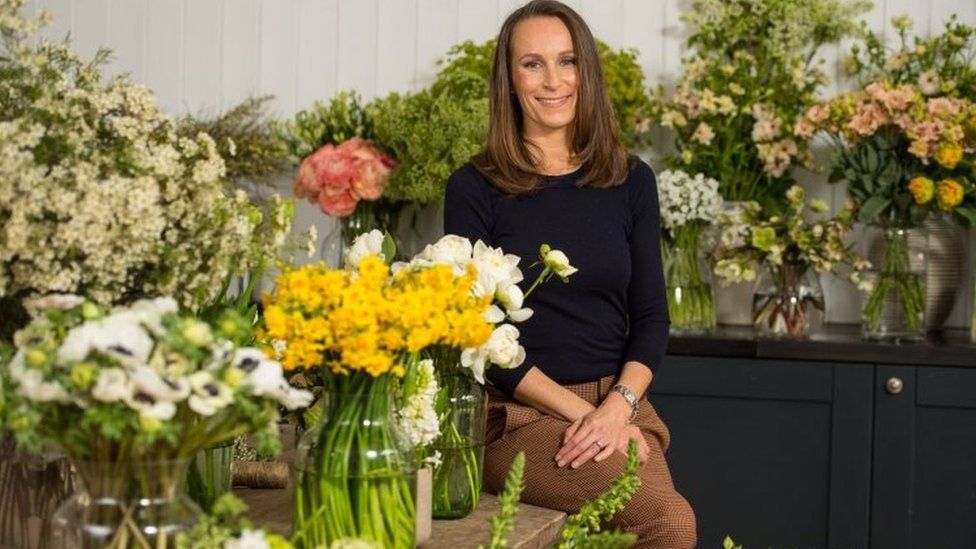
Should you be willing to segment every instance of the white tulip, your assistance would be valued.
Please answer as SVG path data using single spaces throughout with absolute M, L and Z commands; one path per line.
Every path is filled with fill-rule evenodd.
M 523 292 L 519 286 L 515 284 L 506 284 L 497 288 L 495 295 L 496 299 L 509 311 L 521 309 L 523 304 L 524 298 Z
M 509 324 L 504 324 L 494 329 L 485 347 L 490 361 L 502 368 L 514 368 L 520 366 L 525 358 L 525 350 L 518 344 L 519 333 L 518 329 Z
M 485 310 L 484 317 L 486 321 L 492 324 L 497 324 L 502 322 L 505 318 L 505 313 L 496 305 L 492 305 L 487 309 Z
M 366 233 L 359 235 L 354 241 L 346 258 L 345 266 L 349 269 L 357 269 L 361 261 L 366 257 L 372 255 L 377 255 L 386 260 L 383 256 L 382 251 L 382 247 L 385 236 L 383 232 L 375 229 Z
M 469 369 L 478 383 L 485 384 L 484 375 L 485 366 L 488 356 L 487 350 L 483 347 L 478 348 L 470 348 L 462 350 L 461 357 L 461 362 L 462 366 Z
M 562 251 L 553 249 L 548 251 L 544 257 L 544 263 L 549 268 L 558 276 L 564 280 L 579 270 L 570 265 L 568 257 Z
M 508 313 L 508 318 L 514 322 L 523 322 L 529 319 L 533 315 L 534 311 L 530 308 L 523 308 L 515 310 L 510 310 Z

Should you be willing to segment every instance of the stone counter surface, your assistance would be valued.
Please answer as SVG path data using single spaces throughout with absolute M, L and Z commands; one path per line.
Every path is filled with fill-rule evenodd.
M 805 360 L 885 364 L 892 365 L 907 364 L 915 366 L 963 366 L 976 367 L 976 345 L 970 342 L 968 330 L 951 329 L 939 334 L 930 334 L 925 341 L 908 343 L 894 343 L 867 341 L 860 339 L 859 326 L 831 324 L 810 335 L 807 340 L 760 338 L 751 327 L 720 326 L 712 333 L 697 335 L 672 335 L 669 340 L 668 355 Z

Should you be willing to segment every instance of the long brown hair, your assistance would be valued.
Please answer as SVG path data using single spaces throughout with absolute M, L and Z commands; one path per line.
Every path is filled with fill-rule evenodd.
M 541 175 L 530 147 L 522 134 L 523 113 L 513 87 L 511 72 L 512 39 L 516 25 L 524 20 L 536 17 L 554 17 L 560 19 L 569 31 L 575 52 L 579 83 L 577 91 L 576 111 L 571 128 L 571 154 L 582 172 L 577 184 L 603 188 L 621 184 L 626 178 L 632 162 L 619 138 L 618 129 L 606 89 L 596 43 L 586 23 L 573 9 L 555 0 L 533 0 L 509 15 L 502 26 L 497 42 L 490 84 L 490 123 L 488 140 L 484 149 L 471 160 L 473 165 L 504 193 L 515 195 L 533 192 Z

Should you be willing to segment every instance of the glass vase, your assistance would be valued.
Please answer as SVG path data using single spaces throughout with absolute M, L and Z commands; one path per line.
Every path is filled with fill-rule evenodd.
M 232 487 L 232 472 L 234 453 L 234 440 L 230 440 L 216 446 L 200 451 L 189 463 L 186 482 L 187 492 L 190 498 L 199 505 L 204 512 L 210 512 L 213 505 L 220 496 L 230 491 Z
M 363 200 L 357 203 L 355 210 L 349 216 L 338 218 L 336 228 L 323 239 L 321 253 L 323 259 L 337 258 L 336 266 L 341 267 L 354 240 L 359 236 L 375 229 L 392 234 L 397 246 L 397 250 L 401 249 L 397 228 L 400 213 L 402 208 L 400 204 L 381 199 L 376 201 L 369 201 Z
M 61 506 L 52 518 L 54 540 L 51 546 L 61 549 L 129 548 L 152 549 L 175 548 L 178 535 L 188 531 L 199 521 L 201 509 L 187 497 L 184 485 L 189 459 L 174 460 L 138 461 L 72 461 L 85 490 L 78 493 Z
M 373 378 L 362 371 L 335 378 L 335 386 L 324 391 L 325 409 L 321 420 L 301 436 L 294 466 L 293 542 L 298 549 L 325 547 L 345 537 L 369 540 L 384 548 L 398 549 L 415 547 L 415 514 L 416 462 L 402 435 L 396 431 L 393 413 L 395 409 L 392 380 L 388 374 Z
M 762 337 L 785 337 L 797 339 L 804 339 L 812 332 L 819 330 L 825 316 L 825 298 L 817 273 L 808 265 L 786 261 L 781 265 L 767 264 L 761 271 L 757 280 L 753 303 L 753 322 Z
M 679 334 L 703 333 L 715 328 L 716 318 L 712 288 L 709 282 L 708 271 L 699 248 L 699 231 L 692 227 L 679 227 L 675 232 L 673 242 L 662 241 L 662 260 L 665 278 L 671 332 Z
M 14 438 L 10 435 L 0 435 L 0 524 L 0 548 L 39 549 L 50 547 L 50 536 L 51 516 L 75 491 L 69 460 L 62 454 L 51 453 L 43 454 L 30 454 L 17 450 Z
M 866 296 L 862 310 L 862 338 L 874 340 L 916 341 L 924 339 L 925 332 L 926 284 L 926 253 L 927 239 L 924 230 L 916 228 L 888 227 L 874 227 L 871 235 L 868 256 L 873 265 L 870 273 L 871 287 Z
M 433 517 L 441 519 L 456 519 L 469 515 L 477 506 L 482 488 L 486 424 L 487 420 L 487 397 L 484 387 L 469 374 L 461 371 L 454 362 L 444 367 L 438 363 L 438 392 L 436 406 L 441 432 L 438 438 L 431 444 L 430 449 L 439 454 L 440 460 L 433 467 Z

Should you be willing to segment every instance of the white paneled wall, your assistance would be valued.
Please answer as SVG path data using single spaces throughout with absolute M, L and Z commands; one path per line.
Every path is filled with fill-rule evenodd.
M 340 90 L 355 89 L 367 99 L 393 91 L 415 91 L 430 83 L 437 70 L 436 61 L 454 44 L 467 39 L 482 41 L 494 36 L 507 14 L 524 0 L 30 0 L 29 10 L 47 9 L 55 18 L 45 34 L 58 38 L 70 34 L 78 50 L 89 57 L 101 46 L 114 50 L 110 73 L 126 73 L 154 88 L 161 106 L 172 114 L 216 112 L 253 95 L 274 94 L 273 115 L 286 117 L 318 100 L 328 99 Z M 650 86 L 673 83 L 678 75 L 687 31 L 678 18 L 689 5 L 689 0 L 567 0 L 587 20 L 596 36 L 615 47 L 636 48 Z M 906 13 L 914 17 L 917 32 L 938 31 L 952 12 L 969 24 L 976 24 L 976 0 L 875 0 L 875 9 L 865 17 L 872 28 L 890 33 L 887 24 L 892 16 Z M 831 322 L 855 322 L 858 316 L 857 295 L 845 284 L 826 279 Z M 844 187 L 825 184 L 822 175 L 806 175 L 800 179 L 812 195 L 822 197 L 837 207 L 845 200 Z M 329 222 L 311 206 L 299 209 L 299 225 L 318 224 L 321 232 L 329 231 Z M 840 76 L 837 59 L 849 49 L 847 44 L 827 48 L 823 58 L 828 74 Z M 970 289 L 968 283 L 949 322 L 953 325 L 965 325 Z M 844 85 L 833 81 L 825 93 L 832 93 Z M 969 235 L 970 247 L 976 246 L 976 239 Z

